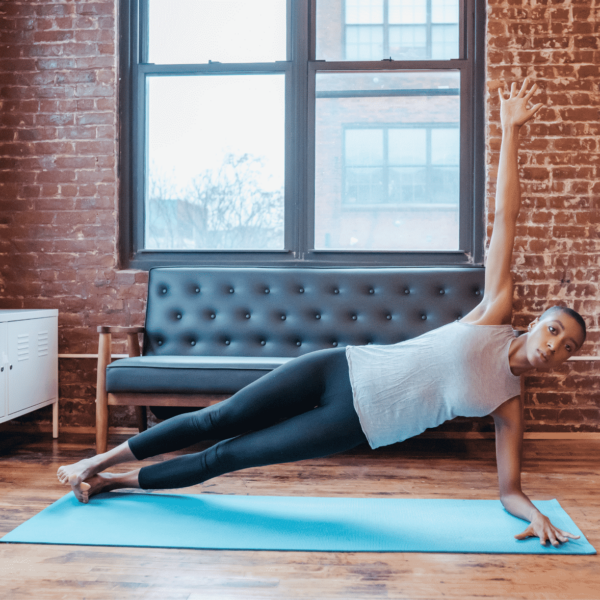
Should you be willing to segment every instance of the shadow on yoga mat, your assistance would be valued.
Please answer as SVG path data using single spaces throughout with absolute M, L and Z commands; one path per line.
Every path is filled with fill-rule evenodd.
M 88 505 L 80 504 L 71 492 L 2 538 L 1 542 L 84 545 L 211 549 L 275 550 L 305 551 L 506 553 L 547 554 L 596 554 L 595 550 L 556 500 L 533 502 L 557 527 L 582 536 L 580 540 L 571 540 L 557 548 L 541 545 L 537 537 L 518 542 L 513 536 L 525 529 L 527 523 L 505 512 L 499 500 L 464 500 L 355 498 L 204 495 L 129 494 L 112 492 L 94 496 Z

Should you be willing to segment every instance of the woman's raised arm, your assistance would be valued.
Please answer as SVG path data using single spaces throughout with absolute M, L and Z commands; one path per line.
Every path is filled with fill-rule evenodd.
M 520 210 L 521 201 L 520 184 L 518 169 L 519 130 L 544 104 L 538 104 L 529 109 L 526 106 L 538 87 L 534 84 L 528 91 L 529 80 L 525 79 L 519 92 L 515 83 L 512 84 L 510 96 L 507 100 L 500 89 L 498 90 L 501 106 L 502 140 L 497 180 L 495 215 L 492 235 L 486 264 L 485 287 L 484 297 L 480 305 L 470 314 L 462 320 L 480 324 L 502 324 L 511 322 L 513 285 L 510 270 L 517 218 Z

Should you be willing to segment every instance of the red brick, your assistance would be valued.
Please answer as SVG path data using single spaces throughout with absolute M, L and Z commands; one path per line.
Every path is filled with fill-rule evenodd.
M 600 47 L 598 41 L 598 37 L 594 35 L 588 36 L 578 36 L 574 37 L 574 44 L 576 48 L 590 48 L 597 49 Z
M 101 3 L 103 2 L 92 3 L 94 2 L 86 2 L 78 4 L 77 9 L 77 13 L 83 15 L 114 15 L 115 11 L 115 7 L 114 3 L 107 2 Z
M 527 167 L 522 169 L 522 176 L 524 180 L 544 180 L 548 178 L 550 174 L 550 170 L 543 168 L 539 168 Z
M 590 107 L 588 108 L 581 107 L 577 108 L 560 109 L 560 114 L 563 120 L 584 121 L 597 121 L 600 117 L 600 110 L 596 107 Z
M 96 127 L 84 127 L 78 126 L 76 127 L 62 127 L 58 129 L 57 136 L 60 139 L 70 139 L 77 140 L 96 139 Z
M 75 31 L 48 30 L 50 31 L 40 31 L 36 32 L 33 36 L 33 41 L 36 43 L 59 42 L 71 41 L 71 40 L 75 39 Z
M 74 124 L 75 120 L 75 116 L 73 113 L 69 113 L 47 114 L 41 113 L 36 116 L 35 120 L 38 125 L 54 125 L 58 126 L 63 125 L 70 125 Z
M 41 154 L 73 154 L 75 150 L 74 144 L 70 142 L 60 142 L 38 142 L 31 144 L 32 148 L 31 149 L 32 153 Z
M 71 70 L 66 72 L 55 75 L 56 83 L 62 84 L 81 83 L 96 83 L 96 72 L 94 71 Z
M 96 155 L 105 154 L 112 154 L 115 150 L 115 145 L 113 142 L 105 141 L 90 141 L 86 142 L 80 141 L 82 142 L 75 142 L 76 150 L 78 154 L 92 154 Z
M 84 30 L 76 32 L 75 39 L 79 42 L 102 42 L 109 43 L 114 41 L 114 32 L 107 30 L 96 29 L 92 30 Z

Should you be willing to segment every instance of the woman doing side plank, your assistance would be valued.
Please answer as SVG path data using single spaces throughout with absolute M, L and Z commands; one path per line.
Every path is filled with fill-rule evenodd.
M 503 134 L 498 175 L 494 226 L 487 261 L 484 299 L 464 318 L 406 342 L 385 346 L 363 346 L 313 352 L 286 363 L 219 404 L 169 419 L 108 452 L 58 469 L 58 479 L 71 487 L 81 503 L 100 492 L 123 488 L 170 489 L 194 485 L 222 474 L 251 467 L 316 458 L 350 449 L 366 441 L 374 448 L 406 439 L 456 416 L 480 416 L 491 414 L 495 420 L 498 475 L 502 503 L 509 512 L 531 523 L 517 538 L 536 536 L 555 545 L 578 537 L 554 527 L 548 518 L 540 513 L 520 488 L 523 427 L 523 409 L 519 393 L 519 376 L 533 369 L 548 370 L 563 362 L 581 348 L 586 336 L 584 320 L 575 312 L 565 307 L 552 307 L 531 323 L 527 334 L 517 337 L 511 326 L 513 290 L 510 268 L 516 225 L 521 203 L 517 161 L 519 130 L 543 105 L 526 108 L 537 87 L 525 80 L 519 92 L 514 82 L 507 100 L 499 90 Z M 111 466 L 185 448 L 201 440 L 221 440 L 201 453 L 187 455 L 122 474 L 102 473 Z

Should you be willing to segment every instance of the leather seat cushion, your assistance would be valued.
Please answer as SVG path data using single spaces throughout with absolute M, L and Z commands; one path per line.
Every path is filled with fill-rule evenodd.
M 213 393 L 233 394 L 291 359 L 287 357 L 241 357 L 145 356 L 118 360 L 110 364 L 107 369 L 107 391 L 111 393 L 127 392 L 132 393 L 168 393 L 172 394 Z

